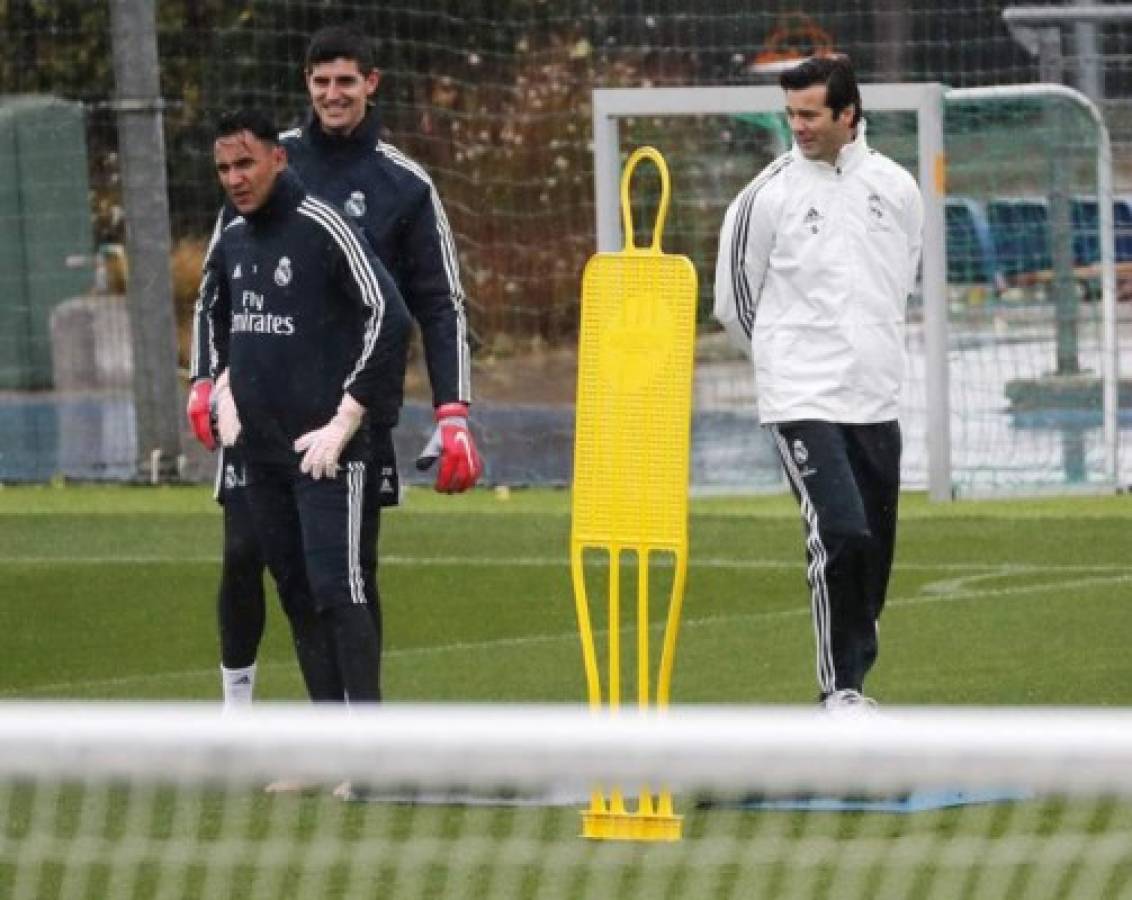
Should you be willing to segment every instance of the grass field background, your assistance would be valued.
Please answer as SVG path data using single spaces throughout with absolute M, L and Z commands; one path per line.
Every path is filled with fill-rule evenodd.
M 913 493 L 903 498 L 895 568 L 881 631 L 881 655 L 868 689 L 886 704 L 1120 705 L 1132 704 L 1128 641 L 1132 631 L 1132 498 L 1121 495 L 934 505 Z M 38 487 L 0 488 L 0 698 L 169 699 L 217 700 L 219 691 L 214 600 L 219 569 L 220 511 L 204 488 Z M 585 690 L 568 563 L 569 492 L 518 490 L 446 497 L 416 488 L 382 519 L 380 578 L 386 629 L 385 694 L 390 701 L 580 701 Z M 813 647 L 797 511 L 790 496 L 694 499 L 689 574 L 673 689 L 674 702 L 799 703 L 814 697 Z M 284 621 L 272 594 L 268 631 L 260 657 L 259 698 L 297 700 L 304 698 Z M 670 569 L 654 565 L 653 618 L 659 632 Z M 590 593 L 604 599 L 600 570 Z
M 581 841 L 577 808 L 340 803 L 326 791 L 291 797 L 239 790 L 64 786 L 47 782 L 0 782 L 0 897 L 266 898 L 433 897 L 771 898 L 792 897 L 1118 897 L 1132 892 L 1132 806 L 1122 801 L 1033 800 L 933 810 L 914 814 L 745 811 L 702 807 L 678 796 L 685 840 L 651 845 Z M 868 687 L 884 704 L 1128 706 L 1132 701 L 1132 562 L 1128 496 L 933 505 L 910 494 L 904 498 L 890 603 L 882 622 L 881 656 Z M 46 487 L 0 488 L 0 701 L 58 699 L 219 700 L 214 600 L 219 566 L 220 512 L 204 488 Z M 385 694 L 390 701 L 580 701 L 585 690 L 568 564 L 569 494 L 563 491 L 478 492 L 456 498 L 417 489 L 383 519 L 381 580 L 386 624 Z M 813 647 L 797 511 L 789 496 L 696 499 L 692 504 L 691 560 L 673 689 L 675 703 L 810 703 L 814 700 Z M 262 700 L 304 699 L 283 619 L 273 598 L 257 693 Z M 673 573 L 662 559 L 651 571 L 659 599 Z M 598 560 L 588 574 L 599 601 L 609 569 Z M 652 615 L 658 648 L 664 605 L 656 601 Z

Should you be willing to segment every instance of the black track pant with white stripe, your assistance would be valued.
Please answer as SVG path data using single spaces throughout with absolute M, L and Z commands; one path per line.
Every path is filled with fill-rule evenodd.
M 230 449 L 224 449 L 218 468 L 217 496 L 223 506 L 224 537 L 221 579 L 217 601 L 222 664 L 229 669 L 243 668 L 255 663 L 266 624 L 266 609 L 263 580 L 265 566 L 245 492 L 246 466 L 242 456 Z M 363 511 L 369 530 L 363 533 L 361 560 L 368 608 L 373 618 L 380 647 L 382 639 L 382 618 L 377 574 L 381 508 L 398 502 L 399 478 L 391 432 L 376 429 L 371 433 L 375 452 L 373 461 L 367 472 Z
M 768 426 L 801 511 L 817 654 L 817 674 L 821 697 L 845 688 L 861 691 L 866 676 L 878 656 L 877 623 L 885 603 L 894 550 L 900 485 L 901 432 L 897 421 L 869 424 L 845 424 L 805 420 Z
M 223 553 L 220 584 L 217 601 L 222 665 L 229 669 L 240 669 L 255 663 L 265 625 L 266 609 L 263 580 L 264 564 L 243 485 L 225 491 L 223 497 Z
M 373 612 L 367 608 L 362 569 L 362 547 L 376 544 L 377 516 L 362 515 L 367 467 L 362 461 L 341 464 L 337 478 L 316 480 L 300 473 L 296 465 L 269 465 L 250 462 L 245 490 L 262 553 L 275 580 L 291 626 L 297 657 L 312 701 L 377 702 L 380 698 L 380 642 Z

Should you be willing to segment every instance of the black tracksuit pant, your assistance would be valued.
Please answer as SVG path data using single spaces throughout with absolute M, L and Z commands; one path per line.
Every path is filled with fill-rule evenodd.
M 247 472 L 242 456 L 226 448 L 218 472 L 217 497 L 223 507 L 224 520 L 222 573 L 217 599 L 221 660 L 227 669 L 243 668 L 255 663 L 266 620 L 263 577 L 266 564 L 249 506 L 246 488 Z M 379 652 L 383 641 L 380 596 L 376 579 L 381 508 L 396 501 L 399 491 L 399 481 L 391 435 L 387 431 L 374 442 L 381 450 L 367 473 L 363 505 L 364 527 L 360 550 L 361 567 L 367 607 L 376 630 Z M 283 599 L 284 609 L 296 605 Z M 380 697 L 380 674 L 377 689 Z
M 284 465 L 248 462 L 244 494 L 262 556 L 274 578 L 291 627 L 298 660 L 312 701 L 375 702 L 380 699 L 380 640 L 378 620 L 367 601 L 362 547 L 375 548 L 377 517 L 363 512 L 368 464 L 359 461 L 341 464 L 337 478 L 316 480 L 299 472 L 297 463 Z
M 223 507 L 223 552 L 220 585 L 217 598 L 217 607 L 222 665 L 228 669 L 242 669 L 255 663 L 266 620 L 266 608 L 263 581 L 264 563 L 244 488 L 244 471 L 241 463 L 239 469 L 239 483 L 225 486 L 220 496 Z
M 803 527 L 817 656 L 817 675 L 821 697 L 846 688 L 859 691 L 878 654 L 877 622 L 884 607 L 894 551 L 900 483 L 901 432 L 897 421 L 869 424 L 841 424 L 811 419 L 769 425 L 789 482 L 799 504 Z

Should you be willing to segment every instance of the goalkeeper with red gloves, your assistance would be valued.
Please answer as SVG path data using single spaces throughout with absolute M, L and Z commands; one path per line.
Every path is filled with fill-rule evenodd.
M 371 427 L 362 428 L 363 418 L 391 429 L 400 411 L 410 318 L 396 286 L 359 231 L 330 205 L 310 194 L 290 170 L 271 121 L 262 113 L 243 109 L 220 119 L 213 151 L 219 179 L 237 216 L 220 232 L 209 253 L 202 304 L 208 324 L 210 373 L 216 379 L 210 402 L 221 445 L 239 448 L 246 470 L 243 493 L 259 547 L 279 589 L 308 692 L 314 701 L 370 702 L 380 699 L 380 639 L 363 588 L 361 546 L 374 540 L 373 525 L 362 516 L 366 482 L 372 474 Z
M 417 460 L 418 469 L 436 468 L 435 490 L 451 494 L 465 491 L 477 482 L 484 469 L 468 424 L 470 377 L 465 301 L 452 234 L 437 191 L 419 165 L 380 138 L 380 118 L 371 101 L 380 79 L 372 45 L 359 31 L 333 26 L 313 35 L 306 57 L 306 82 L 313 109 L 304 127 L 280 135 L 291 166 L 310 189 L 342 209 L 361 229 L 398 286 L 412 316 L 420 328 L 438 426 Z M 264 622 L 262 562 L 241 501 L 242 468 L 230 451 L 224 453 L 218 472 L 218 496 L 225 508 L 225 551 L 218 599 L 225 702 L 250 700 L 255 677 L 255 660 Z M 362 516 L 373 523 L 373 539 L 361 547 L 364 588 L 380 636 L 381 620 L 376 573 L 380 508 L 399 501 L 398 472 L 390 429 L 376 422 L 371 429 L 373 477 L 368 480 Z M 194 382 L 189 411 L 198 438 L 209 447 L 207 323 L 198 304 L 194 342 Z

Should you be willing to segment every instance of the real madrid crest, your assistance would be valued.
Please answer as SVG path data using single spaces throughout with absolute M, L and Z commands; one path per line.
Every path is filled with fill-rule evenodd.
M 884 216 L 882 204 L 879 195 L 875 193 L 870 193 L 867 199 L 869 215 L 876 220 L 881 220 Z
M 795 439 L 792 448 L 792 452 L 795 462 L 800 466 L 804 466 L 808 459 L 808 451 L 801 439 Z
M 278 286 L 283 287 L 290 283 L 292 276 L 291 260 L 286 256 L 280 258 L 274 274 L 274 281 Z
M 869 193 L 867 200 L 868 218 L 868 229 L 871 231 L 890 231 L 891 229 L 885 214 L 883 203 L 878 193 Z
M 347 199 L 344 206 L 345 212 L 351 216 L 356 218 L 360 218 L 364 216 L 366 212 L 366 199 L 363 191 L 353 191 Z

